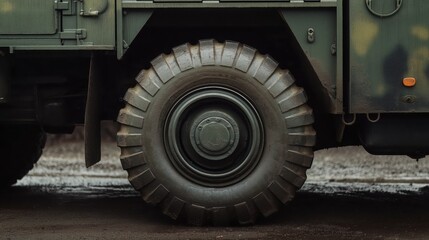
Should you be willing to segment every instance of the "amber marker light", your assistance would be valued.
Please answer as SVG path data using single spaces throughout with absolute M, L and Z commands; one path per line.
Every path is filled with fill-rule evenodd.
M 402 82 L 405 87 L 414 87 L 416 84 L 416 79 L 412 77 L 406 77 L 405 79 L 404 77 Z

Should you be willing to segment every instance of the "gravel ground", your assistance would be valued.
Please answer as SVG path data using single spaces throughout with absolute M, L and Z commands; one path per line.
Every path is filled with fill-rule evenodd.
M 379 183 L 416 183 L 425 184 L 429 183 L 429 163 L 428 158 L 421 159 L 417 161 L 406 156 L 376 156 L 368 154 L 362 147 L 344 147 L 333 149 L 323 150 L 315 152 L 315 157 L 312 168 L 307 172 L 308 178 L 307 183 L 322 182 Z M 125 179 L 127 175 L 121 167 L 119 159 L 120 151 L 113 139 L 106 137 L 102 144 L 102 159 L 100 163 L 88 169 L 84 165 L 84 148 L 83 141 L 79 140 L 80 135 L 76 135 L 66 138 L 61 138 L 54 136 L 49 137 L 44 153 L 34 169 L 30 172 L 28 176 L 19 182 L 20 186 L 32 183 L 34 178 L 48 176 L 54 177 L 53 181 L 58 182 L 59 179 L 76 176 L 80 176 L 73 180 L 76 185 L 85 185 L 85 178 L 102 177 Z
M 361 182 L 378 182 L 429 183 L 429 162 L 427 157 L 418 161 L 405 156 L 375 156 L 368 153 L 361 147 L 342 147 L 344 148 L 329 149 L 316 152 L 312 168 L 307 173 L 310 181 L 321 181 Z
M 344 147 L 340 148 L 316 151 L 312 168 L 307 173 L 308 178 L 300 192 L 310 192 L 328 194 L 342 194 L 366 192 L 405 193 L 410 192 L 419 193 L 429 182 L 429 162 L 427 157 L 418 161 L 405 156 L 376 156 L 368 154 L 362 147 Z M 67 137 L 49 136 L 43 155 L 32 171 L 24 178 L 18 182 L 17 186 L 37 186 L 49 188 L 56 187 L 58 191 L 79 195 L 83 192 L 88 192 L 88 188 L 105 190 L 111 187 L 122 189 L 124 194 L 132 196 L 137 196 L 136 192 L 132 190 L 127 179 L 127 173 L 121 167 L 119 159 L 120 151 L 112 137 L 105 136 L 102 145 L 102 158 L 101 162 L 89 168 L 85 168 L 84 157 L 84 147 L 79 130 L 73 135 Z M 95 191 L 94 195 L 99 195 Z

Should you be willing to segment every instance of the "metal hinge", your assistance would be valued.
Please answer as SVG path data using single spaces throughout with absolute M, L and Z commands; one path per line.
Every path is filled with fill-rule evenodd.
M 66 29 L 62 32 L 60 32 L 60 39 L 67 40 L 73 40 L 75 39 L 79 41 L 79 40 L 84 39 L 87 37 L 87 30 L 85 29 Z
M 57 1 L 54 1 L 54 9 L 59 11 L 68 10 L 69 10 L 69 8 L 70 6 L 68 1 L 66 1 L 60 2 L 59 0 L 55 0 Z

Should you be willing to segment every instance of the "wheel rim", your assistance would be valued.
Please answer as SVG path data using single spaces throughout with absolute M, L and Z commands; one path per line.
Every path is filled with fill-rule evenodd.
M 249 100 L 239 93 L 230 89 L 214 86 L 196 89 L 183 96 L 170 110 L 164 128 L 164 140 L 167 152 L 172 163 L 181 174 L 192 181 L 205 186 L 226 186 L 240 181 L 252 171 L 259 161 L 263 148 L 264 136 L 263 125 L 258 113 Z

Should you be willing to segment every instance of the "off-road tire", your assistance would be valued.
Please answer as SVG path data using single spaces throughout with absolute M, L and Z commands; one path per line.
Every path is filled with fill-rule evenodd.
M 43 130 L 39 126 L 29 125 L 10 125 L 6 126 L 0 126 L 0 152 L 2 156 L 0 162 L 0 189 L 4 189 L 9 187 L 25 176 L 33 167 L 40 157 L 46 141 L 46 136 Z
M 279 68 L 277 63 L 269 56 L 261 54 L 251 47 L 231 41 L 220 43 L 213 40 L 204 40 L 195 45 L 185 44 L 174 48 L 171 54 L 158 56 L 151 62 L 152 67 L 139 73 L 136 79 L 138 84 L 127 91 L 124 98 L 126 105 L 120 112 L 117 119 L 121 126 L 117 136 L 117 143 L 121 150 L 120 158 L 123 168 L 128 171 L 128 178 L 134 188 L 140 192 L 144 201 L 160 206 L 164 214 L 174 219 L 182 219 L 193 225 L 212 224 L 216 225 L 251 224 L 260 216 L 266 217 L 278 211 L 281 206 L 290 201 L 306 179 L 306 171 L 312 164 L 316 134 L 312 126 L 314 120 L 312 110 L 307 104 L 307 98 L 303 89 L 297 86 L 293 77 L 289 71 Z M 210 178 L 202 176 L 194 176 L 177 163 L 175 152 L 170 148 L 170 135 L 183 130 L 167 129 L 179 107 L 195 95 L 197 99 L 205 94 L 232 95 L 255 110 L 255 122 L 251 129 L 261 127 L 260 141 L 248 138 L 259 143 L 258 154 L 252 155 L 256 162 L 231 179 L 210 182 Z

